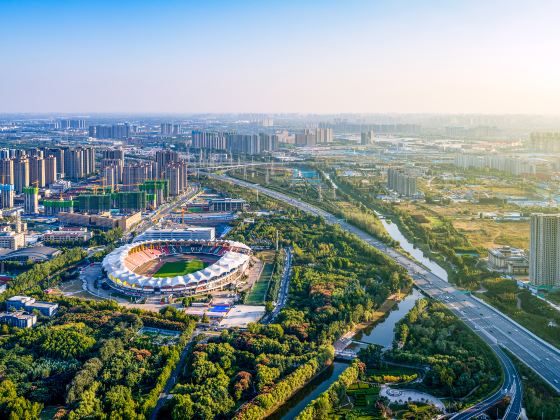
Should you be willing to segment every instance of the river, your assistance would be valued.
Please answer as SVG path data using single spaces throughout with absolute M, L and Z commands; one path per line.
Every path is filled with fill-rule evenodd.
M 408 313 L 414 306 L 417 300 L 421 298 L 422 294 L 417 290 L 413 289 L 412 293 L 400 302 L 396 306 L 383 321 L 365 329 L 358 333 L 354 338 L 355 340 L 370 344 L 375 344 L 387 348 L 392 346 L 394 335 L 394 328 L 397 323 L 408 314 Z
M 426 257 L 422 251 L 411 243 L 406 238 L 401 232 L 396 224 L 389 221 L 383 218 L 380 218 L 383 225 L 391 238 L 399 242 L 400 246 L 416 260 L 428 269 L 434 274 L 448 282 L 448 278 L 446 270 L 433 261 Z

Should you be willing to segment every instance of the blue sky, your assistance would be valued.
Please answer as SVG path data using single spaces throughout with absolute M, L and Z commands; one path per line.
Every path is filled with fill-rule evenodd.
M 354 1 L 52 1 L 0 0 L 0 112 L 331 112 L 560 113 L 560 28 L 556 21 L 560 11 L 560 3 L 552 1 Z

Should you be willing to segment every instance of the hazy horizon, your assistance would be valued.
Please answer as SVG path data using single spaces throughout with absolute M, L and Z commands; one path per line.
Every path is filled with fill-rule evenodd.
M 410 2 L 403 1 L 287 2 L 174 2 L 135 1 L 86 3 L 65 1 L 0 1 L 0 50 L 4 63 L 0 68 L 0 113 L 201 114 L 279 114 L 399 114 L 560 115 L 560 60 L 555 52 L 560 50 L 560 29 L 555 21 L 560 8 L 559 2 L 498 1 Z

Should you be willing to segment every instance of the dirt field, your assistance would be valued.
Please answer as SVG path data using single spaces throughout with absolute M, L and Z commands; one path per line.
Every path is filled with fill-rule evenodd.
M 461 233 L 465 234 L 474 247 L 493 248 L 502 245 L 508 245 L 518 248 L 527 249 L 529 246 L 529 222 L 498 222 L 491 220 L 486 220 L 476 219 L 472 220 L 453 220 L 454 227 Z
M 437 215 L 450 219 L 457 231 L 465 235 L 474 247 L 486 249 L 506 245 L 524 249 L 529 248 L 529 221 L 509 221 L 501 222 L 488 219 L 480 219 L 479 212 L 509 211 L 514 209 L 497 210 L 496 206 L 465 203 L 458 203 L 445 206 L 425 204 L 421 206 L 414 203 L 401 203 L 399 207 L 414 215 L 420 215 L 425 217 L 427 223 L 434 227 L 440 222 Z

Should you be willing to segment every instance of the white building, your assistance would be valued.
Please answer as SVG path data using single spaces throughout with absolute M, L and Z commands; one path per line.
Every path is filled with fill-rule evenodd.
M 4 227 L 0 232 L 0 248 L 5 248 L 13 250 L 16 250 L 25 246 L 25 234 L 22 232 L 13 232 L 9 227 Z
M 490 269 L 498 271 L 506 272 L 510 274 L 527 274 L 529 263 L 525 252 L 521 249 L 514 248 L 507 246 L 498 248 L 490 249 L 488 252 L 488 264 Z
M 134 242 L 153 240 L 198 240 L 211 241 L 215 240 L 215 228 L 211 227 L 190 227 L 188 228 L 166 229 L 149 229 L 134 239 Z

